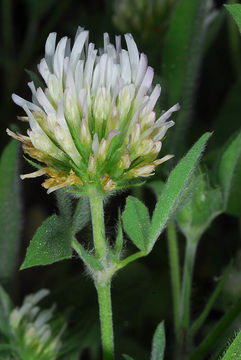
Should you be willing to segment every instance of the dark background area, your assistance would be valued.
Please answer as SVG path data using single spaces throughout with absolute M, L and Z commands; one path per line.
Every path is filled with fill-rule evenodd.
M 1 121 L 0 142 L 1 152 L 9 140 L 4 128 L 16 125 L 24 132 L 25 125 L 15 121 L 17 115 L 23 115 L 22 109 L 16 106 L 10 98 L 13 92 L 27 99 L 31 97 L 27 84 L 29 77 L 25 70 L 37 71 L 37 65 L 44 54 L 44 45 L 49 32 L 56 31 L 59 38 L 65 35 L 73 37 L 79 24 L 90 31 L 90 39 L 98 47 L 102 46 L 103 32 L 108 31 L 113 40 L 115 34 L 122 33 L 113 20 L 114 12 L 111 1 L 96 1 L 52 0 L 40 2 L 36 0 L 16 0 L 11 3 L 6 0 L 1 11 L 1 22 L 2 26 L 0 56 L 1 86 L 0 109 Z M 115 278 L 113 284 L 113 300 L 114 318 L 117 353 L 123 352 L 132 354 L 137 359 L 148 359 L 152 337 L 155 327 L 163 319 L 167 322 L 167 339 L 172 339 L 171 322 L 171 296 L 166 239 L 164 233 L 150 255 L 138 262 L 130 265 Z M 57 302 L 59 311 L 65 311 L 67 307 L 74 308 L 74 315 L 70 319 L 70 326 L 76 327 L 74 319 L 80 318 L 80 326 L 88 321 L 87 332 L 98 333 L 97 302 L 94 288 L 79 259 L 75 258 L 71 261 L 66 261 L 45 267 L 39 267 L 16 272 L 16 284 L 12 293 L 16 303 L 20 303 L 24 296 L 43 287 L 52 289 L 52 298 Z M 192 115 L 192 121 L 188 131 L 188 148 L 205 131 L 217 130 L 217 137 L 213 136 L 209 146 L 214 149 L 224 141 L 216 121 L 229 90 L 235 82 L 235 73 L 230 52 L 227 18 L 225 18 L 212 44 L 205 53 L 200 69 Z M 215 284 L 215 277 L 219 276 L 222 270 L 237 253 L 240 246 L 238 219 L 227 215 L 222 215 L 215 220 L 200 242 L 194 276 L 193 302 L 192 317 L 199 313 Z M 29 242 L 38 227 L 47 216 L 57 211 L 55 196 L 46 194 L 46 190 L 41 187 L 41 179 L 21 181 L 21 195 L 23 200 L 22 215 L 22 237 L 18 260 L 18 266 L 22 263 Z M 139 50 L 148 54 L 149 63 L 154 67 L 158 80 L 162 78 L 161 70 L 162 51 L 170 14 L 164 18 L 167 23 L 162 28 L 162 23 L 150 30 L 150 37 L 143 39 L 143 32 L 133 31 Z M 110 238 L 114 236 L 116 228 L 117 206 L 123 208 L 126 196 L 131 192 L 126 192 L 109 201 L 106 207 L 106 217 L 107 233 Z M 232 300 L 225 293 L 210 316 L 210 323 L 218 319 Z M 153 210 L 156 198 L 149 189 L 143 189 L 144 202 Z M 26 172 L 29 168 L 22 158 L 21 150 L 18 151 L 21 164 L 20 174 Z M 80 239 L 89 238 L 91 231 L 89 227 L 80 234 Z M 180 247 L 183 260 L 184 238 L 180 234 Z M 167 340 L 167 360 L 171 352 L 171 340 Z M 236 126 L 231 120 L 225 125 L 229 130 Z M 89 353 L 87 348 L 82 358 L 89 359 Z M 127 23 L 128 31 L 133 32 L 132 23 Z M 219 0 L 215 7 L 220 8 L 224 2 Z M 132 251 L 129 242 L 127 251 Z

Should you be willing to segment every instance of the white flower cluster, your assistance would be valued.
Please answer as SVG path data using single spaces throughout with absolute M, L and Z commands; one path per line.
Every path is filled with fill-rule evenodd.
M 32 177 L 47 174 L 51 177 L 42 184 L 50 191 L 69 185 L 74 185 L 87 190 L 89 183 L 95 183 L 105 192 L 121 186 L 124 181 L 138 177 L 151 175 L 157 165 L 169 159 L 170 154 L 159 160 L 155 160 L 162 146 L 162 139 L 166 133 L 167 129 L 173 125 L 173 121 L 167 121 L 175 110 L 179 110 L 179 104 L 175 105 L 157 119 L 154 107 L 160 95 L 161 89 L 159 84 L 152 89 L 152 82 L 155 71 L 148 65 L 146 55 L 139 53 L 135 42 L 130 34 L 125 35 L 127 50 L 121 48 L 121 37 L 117 35 L 115 46 L 111 44 L 107 33 L 104 34 L 104 48 L 97 51 L 93 43 L 88 43 L 89 32 L 79 27 L 71 50 L 70 39 L 63 37 L 56 46 L 56 33 L 51 33 L 47 40 L 45 48 L 45 57 L 41 61 L 38 67 L 39 71 L 45 82 L 45 90 L 40 87 L 36 89 L 33 81 L 28 84 L 32 92 L 32 102 L 27 101 L 14 94 L 12 99 L 25 110 L 30 126 L 28 137 L 14 134 L 8 130 L 9 134 L 24 143 L 24 151 L 34 158 L 49 165 L 37 172 L 23 176 Z
M 53 316 L 54 306 L 49 309 L 41 310 L 37 304 L 45 297 L 49 294 L 49 290 L 43 289 L 36 293 L 25 298 L 23 305 L 19 308 L 13 309 L 10 315 L 9 322 L 12 334 L 13 342 L 13 347 L 20 357 L 21 359 L 32 360 L 34 359 L 39 360 L 55 360 L 58 352 L 61 346 L 60 338 L 60 334 L 53 336 L 52 330 L 49 322 Z

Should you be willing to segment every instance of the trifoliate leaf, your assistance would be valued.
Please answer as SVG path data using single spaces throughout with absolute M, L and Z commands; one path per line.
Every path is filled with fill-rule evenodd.
M 206 133 L 197 141 L 182 160 L 178 164 L 171 173 L 164 188 L 155 208 L 151 223 L 151 227 L 149 235 L 149 250 L 150 252 L 155 243 L 157 239 L 165 227 L 167 223 L 170 218 L 174 213 L 183 197 L 184 191 L 186 191 L 188 187 L 189 182 L 194 170 L 197 165 L 199 161 L 206 144 L 211 134 L 212 133 Z
M 45 220 L 39 228 L 31 241 L 29 246 L 27 252 L 24 262 L 21 267 L 21 269 L 25 269 L 33 266 L 46 265 L 71 257 L 71 233 L 69 227 L 65 223 L 61 217 L 55 214 Z
M 122 215 L 123 219 L 124 230 L 125 230 L 127 234 L 136 246 L 141 250 L 145 250 L 148 241 L 148 237 L 150 222 L 148 210 L 142 202 L 136 198 L 130 196 L 127 198 L 125 210 Z

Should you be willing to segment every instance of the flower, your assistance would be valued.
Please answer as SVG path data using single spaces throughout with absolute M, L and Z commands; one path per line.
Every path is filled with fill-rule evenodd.
M 165 135 L 168 128 L 174 125 L 174 121 L 167 121 L 175 110 L 179 110 L 179 104 L 175 105 L 156 120 L 156 114 L 153 110 L 162 90 L 159 84 L 152 89 L 152 83 L 154 71 L 147 63 L 147 57 L 143 54 L 139 54 L 136 44 L 130 34 L 125 35 L 127 50 L 121 48 L 121 36 L 116 36 L 116 45 L 111 44 L 107 33 L 104 34 L 104 48 L 97 51 L 92 43 L 88 43 L 88 31 L 79 28 L 71 51 L 70 39 L 63 37 L 56 46 L 56 33 L 51 33 L 46 41 L 45 50 L 45 57 L 40 62 L 38 69 L 46 84 L 44 90 L 40 87 L 36 88 L 32 81 L 28 84 L 32 92 L 32 102 L 27 101 L 16 95 L 12 96 L 14 102 L 23 108 L 28 116 L 23 119 L 29 121 L 30 128 L 27 132 L 28 136 L 14 133 L 7 129 L 8 134 L 23 143 L 23 149 L 26 154 L 46 165 L 39 170 L 30 174 L 22 175 L 22 179 L 39 176 L 46 174 L 49 178 L 42 183 L 49 193 L 63 187 L 72 186 L 80 193 L 88 193 L 88 188 L 94 184 L 100 191 L 105 192 L 120 188 L 131 180 L 140 177 L 146 177 L 153 174 L 156 166 L 169 159 L 173 156 L 168 155 L 161 159 L 156 160 L 162 145 L 161 141 Z
M 113 11 L 113 15 L 112 19 L 114 24 L 120 31 L 125 32 L 128 30 L 136 34 L 145 46 L 149 46 L 151 38 L 151 45 L 153 48 L 153 40 L 159 44 L 165 36 L 173 10 L 178 0 L 114 0 Z
M 19 359 L 32 360 L 32 359 L 39 360 L 55 360 L 61 347 L 60 337 L 62 332 L 61 330 L 56 335 L 56 330 L 53 330 L 54 326 L 49 325 L 53 317 L 54 305 L 49 309 L 41 310 L 37 304 L 45 297 L 49 294 L 49 290 L 43 289 L 36 293 L 25 297 L 23 304 L 20 308 L 14 308 L 11 312 L 9 318 L 10 331 L 11 335 L 10 341 L 14 352 Z

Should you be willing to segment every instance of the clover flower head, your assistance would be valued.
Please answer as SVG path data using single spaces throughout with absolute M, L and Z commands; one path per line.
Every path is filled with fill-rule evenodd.
M 38 69 L 45 83 L 44 89 L 40 87 L 36 88 L 32 81 L 28 84 L 32 92 L 32 102 L 27 101 L 13 93 L 13 100 L 25 110 L 30 127 L 27 136 L 16 134 L 7 129 L 9 135 L 21 141 L 23 145 L 24 152 L 46 165 L 34 173 L 22 175 L 22 179 L 46 174 L 49 178 L 44 181 L 43 186 L 51 192 L 63 187 L 70 186 L 74 187 L 78 192 L 87 193 L 89 186 L 95 185 L 101 192 L 106 192 L 126 186 L 131 180 L 141 177 L 147 177 L 153 174 L 156 166 L 173 157 L 168 155 L 156 160 L 162 146 L 162 140 L 168 128 L 174 125 L 173 121 L 167 121 L 175 110 L 179 110 L 179 104 L 175 105 L 157 119 L 154 108 L 162 90 L 159 84 L 152 88 L 152 82 L 154 74 L 153 68 L 148 66 L 146 55 L 140 54 L 130 33 L 125 35 L 127 50 L 121 48 L 121 36 L 116 36 L 115 45 L 111 44 L 108 34 L 104 33 L 104 48 L 97 51 L 93 43 L 88 43 L 89 32 L 79 27 L 71 50 L 69 38 L 64 37 L 56 44 L 56 33 L 51 33 L 46 41 L 45 50 L 45 56 L 40 62 Z
M 41 310 L 38 304 L 41 300 L 49 294 L 49 290 L 43 289 L 36 293 L 25 297 L 23 304 L 20 308 L 14 308 L 10 314 L 9 321 L 12 339 L 11 341 L 14 349 L 19 357 L 28 360 L 34 359 L 39 360 L 54 360 L 56 357 L 61 347 L 61 343 L 60 339 L 61 331 L 57 334 L 53 334 L 53 330 L 50 324 L 55 306 L 53 306 L 49 309 Z

